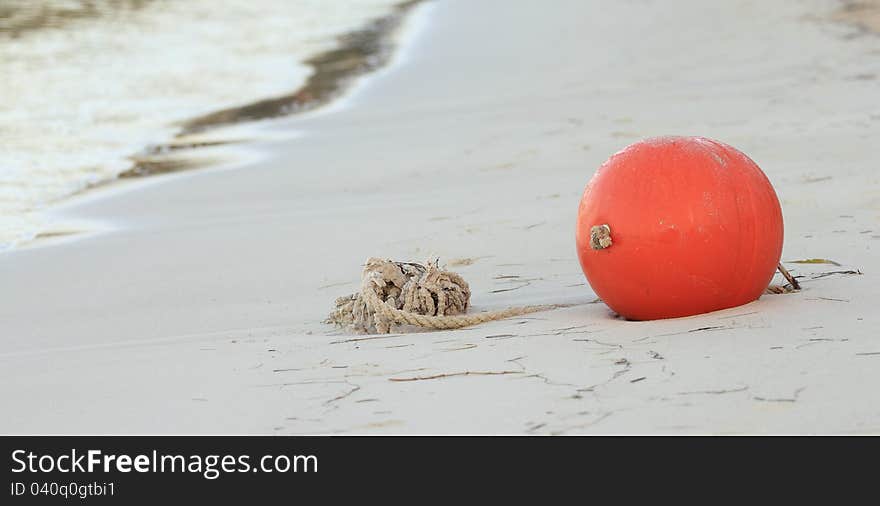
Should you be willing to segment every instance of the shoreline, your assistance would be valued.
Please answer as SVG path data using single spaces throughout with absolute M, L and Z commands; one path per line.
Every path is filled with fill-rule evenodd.
M 363 28 L 340 35 L 339 39 L 360 40 L 338 48 L 319 53 L 308 60 L 320 60 L 325 72 L 316 72 L 295 92 L 276 100 L 286 103 L 303 95 L 303 90 L 311 90 L 313 81 L 325 83 L 322 100 L 312 100 L 296 111 L 274 114 L 267 108 L 267 117 L 237 119 L 237 111 L 251 106 L 238 107 L 219 111 L 230 122 L 218 121 L 193 132 L 180 132 L 171 143 L 151 147 L 145 151 L 149 156 L 129 158 L 138 160 L 133 168 L 55 201 L 41 211 L 41 215 L 57 217 L 50 226 L 38 232 L 30 239 L 0 250 L 0 255 L 8 252 L 53 246 L 62 242 L 79 240 L 116 229 L 111 220 L 99 219 L 72 219 L 66 211 L 84 203 L 90 203 L 108 196 L 137 190 L 150 182 L 162 183 L 163 179 L 192 171 L 241 169 L 263 158 L 260 150 L 247 146 L 272 139 L 277 142 L 276 129 L 261 120 L 279 120 L 286 117 L 318 114 L 344 104 L 347 95 L 356 89 L 361 80 L 367 80 L 394 65 L 394 60 L 403 52 L 406 41 L 397 40 L 410 22 L 415 23 L 416 10 L 421 6 L 430 5 L 433 0 L 405 0 L 393 6 L 393 13 L 368 20 Z M 343 63 L 341 73 L 334 66 L 335 56 L 351 52 L 361 52 L 358 57 Z M 359 67 L 356 63 L 380 54 L 381 58 L 372 61 L 370 65 Z M 252 103 L 275 102 L 276 98 Z
M 426 0 L 405 0 L 393 6 L 390 13 L 367 21 L 363 27 L 337 36 L 338 46 L 313 56 L 303 61 L 314 70 L 304 84 L 292 93 L 278 97 L 261 99 L 243 105 L 219 110 L 181 122 L 181 130 L 172 142 L 165 145 L 151 146 L 144 156 L 133 155 L 134 165 L 118 175 L 117 179 L 129 179 L 210 166 L 211 162 L 201 163 L 197 160 L 187 159 L 186 155 L 199 148 L 233 144 L 235 140 L 188 141 L 190 137 L 220 127 L 282 117 L 309 112 L 326 105 L 345 93 L 355 80 L 378 70 L 389 63 L 395 50 L 393 36 L 416 6 Z M 172 152 L 171 158 L 165 155 Z
M 13 227 L 8 243 L 0 244 L 0 253 L 40 244 L 46 239 L 79 234 L 70 223 L 46 221 L 44 217 L 57 215 L 59 209 L 97 190 L 128 183 L 134 179 L 189 170 L 224 166 L 235 162 L 235 152 L 247 151 L 246 143 L 255 139 L 247 137 L 224 137 L 225 129 L 257 123 L 261 120 L 314 111 L 331 104 L 335 98 L 343 96 L 357 80 L 381 69 L 390 62 L 396 50 L 395 34 L 400 31 L 410 13 L 422 0 L 407 0 L 389 5 L 386 13 L 368 18 L 358 27 L 333 37 L 331 47 L 315 53 L 300 61 L 299 67 L 312 69 L 295 91 L 277 98 L 259 99 L 236 107 L 215 108 L 213 112 L 170 123 L 171 136 L 169 142 L 144 144 L 135 152 L 114 158 L 121 166 L 118 170 L 87 181 L 74 181 L 70 188 L 29 207 L 16 208 L 13 199 Z M 57 30 L 67 24 L 104 16 L 127 15 L 146 5 L 121 6 L 118 12 L 102 4 L 83 6 L 82 10 L 60 8 L 58 12 L 38 12 L 37 20 L 49 30 Z M 20 31 L 11 31 L 5 34 L 14 40 L 21 35 Z M 34 23 L 25 19 L 22 29 Z M 252 128 L 250 134 L 259 130 Z
M 0 263 L 0 347 L 0 392 L 8 407 L 0 433 L 296 434 L 845 433 L 880 432 L 880 407 L 870 390 L 880 379 L 876 342 L 880 231 L 876 227 L 880 184 L 871 155 L 880 118 L 875 85 L 865 53 L 878 50 L 876 38 L 853 38 L 802 19 L 811 6 L 784 3 L 761 5 L 760 16 L 732 4 L 609 3 L 599 18 L 589 2 L 558 2 L 551 9 L 531 1 L 436 2 L 427 26 L 405 49 L 415 56 L 359 88 L 355 98 L 324 113 L 283 117 L 265 127 L 278 135 L 248 143 L 262 157 L 236 170 L 189 171 L 169 178 L 146 178 L 131 191 L 83 199 L 63 210 L 72 220 L 113 219 L 118 229 L 47 247 L 7 252 Z M 578 266 L 573 241 L 576 205 L 589 176 L 611 154 L 638 138 L 675 133 L 703 135 L 731 143 L 757 161 L 775 186 L 785 214 L 785 261 L 825 257 L 842 265 L 790 264 L 805 288 L 796 294 L 767 296 L 741 307 L 692 317 L 648 322 L 621 321 L 595 300 Z M 363 338 L 322 323 L 337 296 L 356 290 L 363 259 L 372 255 L 411 261 L 440 256 L 470 283 L 474 312 L 521 305 L 572 302 L 576 306 L 454 331 L 422 332 Z M 497 22 L 486 38 L 486 19 Z M 864 275 L 833 273 L 853 269 Z

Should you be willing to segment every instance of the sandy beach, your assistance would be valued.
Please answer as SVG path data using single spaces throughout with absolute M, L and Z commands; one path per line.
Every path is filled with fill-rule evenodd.
M 214 167 L 127 181 L 85 193 L 47 211 L 54 220 L 83 232 L 0 252 L 0 433 L 175 434 L 621 434 L 880 433 L 880 287 L 880 174 L 876 152 L 880 117 L 880 35 L 841 16 L 837 2 L 561 1 L 441 0 L 418 5 L 406 18 L 392 62 L 355 83 L 341 99 L 314 111 L 247 126 L 236 156 Z M 688 318 L 642 322 L 617 319 L 587 285 L 575 253 L 574 230 L 578 201 L 591 175 L 610 155 L 641 138 L 672 134 L 709 136 L 737 147 L 758 163 L 776 188 L 786 222 L 783 260 L 804 286 L 798 293 L 765 296 L 744 306 Z M 337 297 L 357 290 L 364 260 L 372 256 L 414 261 L 437 258 L 471 283 L 473 312 L 530 304 L 573 304 L 564 308 L 453 331 L 358 335 L 323 322 Z M 804 259 L 827 259 L 838 263 L 792 263 Z

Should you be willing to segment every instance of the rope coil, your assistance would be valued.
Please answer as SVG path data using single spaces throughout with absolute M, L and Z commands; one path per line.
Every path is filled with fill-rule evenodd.
M 497 311 L 467 314 L 471 292 L 467 282 L 458 274 L 440 268 L 437 261 L 424 264 L 391 261 L 377 258 L 369 258 L 364 267 L 362 284 L 360 292 L 336 299 L 336 308 L 329 316 L 326 322 L 351 327 L 360 333 L 389 333 L 394 325 L 411 325 L 425 328 L 449 330 L 549 309 L 564 307 L 560 305 L 538 305 L 515 307 Z

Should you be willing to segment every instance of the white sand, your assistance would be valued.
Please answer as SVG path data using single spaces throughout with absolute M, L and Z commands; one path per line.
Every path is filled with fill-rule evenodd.
M 727 433 L 880 432 L 880 289 L 880 179 L 876 157 L 880 38 L 820 20 L 838 4 L 830 1 L 782 2 L 530 2 L 445 0 L 428 7 L 428 22 L 409 44 L 400 62 L 358 86 L 346 101 L 323 112 L 261 125 L 272 136 L 249 147 L 267 154 L 260 160 L 231 170 L 198 171 L 100 192 L 57 211 L 64 219 L 106 223 L 112 229 L 76 240 L 11 251 L 0 256 L 0 433 Z M 866 274 L 804 280 L 804 291 L 698 317 L 652 322 L 615 320 L 603 304 L 588 304 L 458 331 L 384 336 L 360 340 L 321 323 L 336 296 L 355 289 L 365 257 L 478 259 L 459 270 L 471 283 L 476 310 L 532 303 L 588 302 L 595 297 L 584 281 L 574 250 L 574 219 L 581 190 L 597 166 L 612 153 L 639 138 L 664 134 L 700 134 L 729 142 L 753 157 L 776 185 L 786 220 L 784 259 L 831 258 L 844 266 L 788 264 L 799 275 L 858 268 Z M 466 371 L 510 373 L 404 382 L 389 379 Z

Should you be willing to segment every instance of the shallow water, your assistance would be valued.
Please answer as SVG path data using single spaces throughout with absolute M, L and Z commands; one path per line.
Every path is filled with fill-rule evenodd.
M 82 189 L 114 178 L 132 167 L 133 157 L 169 142 L 187 120 L 262 99 L 290 94 L 308 80 L 312 68 L 303 63 L 311 56 L 336 47 L 338 35 L 355 30 L 371 19 L 386 15 L 398 0 L 186 0 L 4 0 L 0 7 L 0 235 L 0 250 L 28 240 L 47 228 L 38 210 Z

